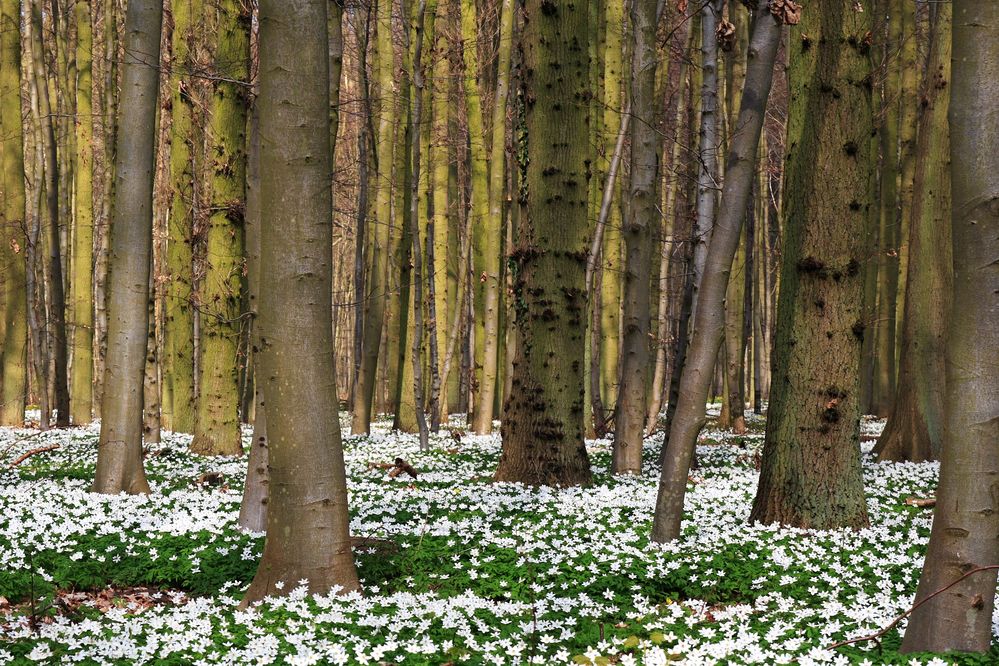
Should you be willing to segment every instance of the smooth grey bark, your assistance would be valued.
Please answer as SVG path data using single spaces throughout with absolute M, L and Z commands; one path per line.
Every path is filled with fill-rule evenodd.
M 999 472 L 999 376 L 996 351 L 999 347 L 999 104 L 999 3 L 970 0 L 953 0 L 953 66 L 950 111 L 954 282 L 946 361 L 946 396 L 943 452 L 932 531 L 916 599 L 921 601 L 977 568 L 999 564 L 999 499 L 995 480 Z M 992 621 L 997 574 L 995 568 L 972 574 L 922 604 L 911 614 L 901 648 L 903 652 L 989 651 L 992 641 Z
M 126 11 L 124 52 L 114 172 L 115 180 L 109 251 L 108 300 L 108 337 L 101 410 L 101 425 L 94 491 L 104 493 L 149 493 L 142 462 L 143 392 L 148 320 L 148 296 L 151 258 L 155 123 L 158 95 L 162 0 L 131 0 Z
M 738 245 L 747 203 L 752 191 L 757 154 L 782 26 L 764 5 L 754 18 L 748 53 L 748 63 L 737 126 L 733 132 L 725 174 L 720 211 L 705 261 L 700 292 L 700 304 L 694 311 L 694 319 L 687 359 L 681 377 L 677 409 L 671 425 L 659 487 L 652 536 L 654 541 L 663 542 L 677 538 L 680 533 L 683 504 L 689 468 L 697 437 L 705 418 L 704 409 L 724 328 L 724 301 L 732 262 Z
M 307 579 L 310 593 L 348 592 L 360 588 L 350 542 L 346 476 L 339 425 L 332 323 L 332 217 L 327 0 L 265 0 L 259 4 L 259 54 L 260 218 L 267 221 L 260 229 L 259 375 L 267 410 L 268 464 L 270 475 L 266 541 L 258 570 L 241 604 L 245 605 L 269 595 L 288 594 L 299 579 Z

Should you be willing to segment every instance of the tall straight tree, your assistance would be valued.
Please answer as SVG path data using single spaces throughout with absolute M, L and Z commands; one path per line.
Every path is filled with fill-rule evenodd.
M 676 411 L 664 444 L 664 456 L 652 533 L 653 541 L 662 542 L 679 538 L 686 485 L 697 436 L 705 420 L 704 410 L 724 329 L 724 302 L 731 267 L 739 242 L 747 202 L 751 196 L 760 137 L 773 78 L 774 64 L 782 30 L 780 16 L 770 10 L 775 4 L 761 5 L 754 22 L 748 50 L 748 62 L 737 127 L 733 134 L 725 175 L 721 210 L 706 258 L 702 282 L 701 301 L 695 314 L 688 358 L 682 370 Z
M 992 622 L 997 570 L 975 571 L 999 563 L 999 518 L 994 480 L 999 472 L 999 391 L 996 369 L 996 351 L 999 343 L 999 115 L 999 3 L 958 0 L 953 1 L 953 69 L 950 106 L 953 258 L 954 277 L 946 354 L 946 398 L 940 478 L 930 540 L 916 598 L 919 605 L 911 615 L 902 644 L 902 652 L 988 651 L 992 643 Z
M 332 329 L 332 218 L 327 0 L 263 0 L 260 4 L 260 94 L 259 98 L 261 217 L 260 258 L 260 373 L 266 406 L 270 480 L 266 540 L 260 565 L 243 603 L 291 591 L 284 583 L 307 579 L 310 593 L 326 593 L 338 586 L 343 592 L 360 588 L 350 542 L 346 478 L 338 419 Z
M 950 164 L 948 115 L 951 56 L 951 6 L 941 4 L 933 23 L 928 66 L 920 110 L 916 155 L 914 197 L 910 219 L 909 246 L 896 395 L 889 419 L 875 449 L 880 460 L 921 461 L 939 458 L 942 444 L 946 377 L 945 363 L 946 333 L 953 267 L 951 254 L 950 215 Z
M 207 151 L 210 176 L 210 212 L 207 232 L 206 273 L 199 297 L 202 309 L 200 342 L 199 387 L 194 435 L 190 450 L 203 454 L 238 455 L 242 453 L 239 423 L 238 347 L 242 330 L 240 312 L 243 265 L 246 157 L 247 83 L 249 75 L 249 45 L 251 13 L 248 5 L 240 0 L 220 0 L 211 7 L 205 19 L 215 37 L 210 114 L 207 130 Z
M 496 480 L 562 486 L 590 483 L 591 471 L 584 444 L 583 347 L 586 311 L 585 268 L 588 246 L 588 133 L 586 122 L 588 112 L 589 60 L 585 47 L 589 26 L 587 6 L 579 3 L 557 3 L 550 0 L 527 0 L 523 36 L 525 120 L 527 149 L 526 190 L 515 251 L 518 346 L 513 368 L 512 388 L 502 428 L 503 449 L 496 475 Z
M 108 494 L 149 492 L 142 461 L 143 384 L 148 320 L 148 298 L 152 236 L 152 196 L 156 107 L 158 98 L 160 35 L 162 15 L 162 0 L 131 0 L 126 11 L 124 53 L 115 159 L 115 181 L 109 252 L 108 342 L 101 413 L 102 417 L 94 491 Z
M 179 432 L 193 432 L 195 425 L 194 360 L 194 313 L 192 305 L 193 263 L 193 234 L 196 199 L 194 157 L 200 153 L 200 133 L 196 128 L 195 116 L 197 83 L 194 75 L 197 70 L 197 29 L 202 19 L 202 0 L 172 0 L 171 7 L 173 20 L 171 74 L 172 102 L 171 109 L 172 133 L 170 159 L 173 194 L 169 223 L 166 265 L 169 278 L 166 293 L 164 323 L 164 382 L 168 388 L 170 399 L 164 410 L 164 427 Z
M 759 485 L 750 520 L 819 529 L 866 526 L 868 521 L 859 450 L 860 353 L 864 326 L 862 312 L 864 233 L 873 164 L 870 79 L 872 72 L 868 40 L 872 13 L 866 3 L 838 0 L 806 5 L 801 22 L 791 33 L 787 179 L 785 191 L 785 231 L 775 345 L 774 375 Z
M 362 353 L 356 378 L 352 419 L 352 434 L 365 434 L 369 432 L 373 413 L 378 364 L 386 308 L 390 295 L 388 287 L 388 271 L 391 235 L 390 224 L 392 205 L 392 168 L 394 156 L 393 125 L 397 103 L 393 98 L 392 85 L 395 75 L 392 32 L 392 0 L 379 0 L 377 8 L 377 75 L 379 102 L 379 114 L 377 136 L 375 187 L 376 193 L 374 216 L 367 233 L 369 239 L 367 291 L 364 295 L 364 319 Z
M 0 162 L 2 169 L 0 180 L 0 267 L 3 272 L 2 293 L 2 346 L 0 356 L 0 425 L 23 426 L 26 395 L 27 367 L 27 315 L 25 251 L 27 247 L 25 228 L 25 190 L 21 96 L 21 40 L 19 0 L 0 0 L 0 143 Z
M 70 417 L 74 424 L 90 423 L 92 416 L 93 366 L 93 199 L 92 177 L 93 155 L 93 132 L 91 59 L 92 37 L 90 3 L 77 1 L 74 9 L 77 29 L 76 64 L 77 69 L 75 130 L 76 134 L 76 161 L 73 171 L 75 181 L 71 294 L 73 307 L 72 348 L 72 369 L 70 399 Z
M 659 143 L 656 134 L 656 50 L 657 0 L 635 0 L 631 6 L 632 35 L 634 39 L 631 68 L 631 113 L 636 117 L 631 124 L 631 173 L 629 214 L 623 233 L 626 250 L 624 277 L 622 372 L 615 417 L 616 428 L 612 467 L 614 473 L 640 474 L 646 406 L 648 372 L 650 359 L 649 329 L 650 285 L 649 275 L 653 248 L 652 227 L 658 220 L 656 213 L 656 187 Z

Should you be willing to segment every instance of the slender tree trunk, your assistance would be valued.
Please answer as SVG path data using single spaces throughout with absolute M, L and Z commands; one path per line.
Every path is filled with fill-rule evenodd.
M 67 427 L 70 422 L 67 364 L 67 343 L 65 319 L 66 309 L 62 265 L 60 230 L 59 186 L 59 167 L 53 108 L 49 94 L 48 77 L 44 63 L 42 32 L 41 0 L 34 0 L 31 10 L 32 14 L 34 42 L 32 48 L 33 73 L 37 83 L 38 118 L 44 161 L 45 189 L 45 201 L 48 221 L 47 234 L 47 247 L 49 254 L 47 265 L 48 293 L 48 320 L 46 325 L 54 360 L 54 392 L 57 427 Z
M 730 270 L 739 240 L 746 204 L 751 194 L 758 147 L 773 76 L 775 57 L 781 33 L 781 24 L 770 12 L 768 2 L 758 10 L 753 25 L 748 54 L 748 64 L 737 127 L 733 135 L 726 170 L 720 211 L 703 273 L 700 304 L 695 312 L 688 359 L 683 367 L 676 412 L 664 448 L 664 463 L 661 474 L 652 534 L 653 541 L 662 542 L 679 538 L 687 477 L 698 434 L 704 422 L 704 408 L 724 328 L 724 301 Z
M 377 376 L 379 352 L 387 302 L 390 297 L 386 282 L 389 254 L 392 183 L 391 178 L 395 142 L 391 139 L 394 119 L 392 91 L 395 69 L 393 65 L 391 0 L 382 0 L 377 6 L 377 73 L 379 96 L 379 116 L 377 136 L 377 153 L 375 217 L 373 221 L 373 233 L 369 233 L 369 273 L 368 288 L 365 293 L 364 334 L 360 367 L 357 375 L 352 423 L 352 434 L 367 434 L 370 428 Z
M 649 278 L 653 244 L 652 229 L 656 221 L 656 180 L 658 176 L 658 142 L 655 129 L 658 125 L 655 99 L 657 0 L 636 0 L 631 7 L 631 22 L 634 41 L 631 68 L 631 111 L 635 118 L 631 125 L 631 170 L 629 220 L 623 231 L 626 250 L 623 320 L 624 327 L 621 382 L 616 409 L 612 472 L 619 474 L 641 474 L 643 437 L 646 413 L 647 381 L 650 352 L 649 330 L 650 284 Z
M 172 0 L 172 13 L 174 25 L 172 40 L 172 107 L 171 170 L 174 190 L 170 216 L 167 252 L 167 272 L 169 279 L 165 304 L 165 381 L 169 383 L 170 404 L 167 408 L 169 418 L 166 427 L 177 432 L 194 432 L 196 420 L 194 382 L 194 318 L 192 286 L 193 282 L 193 237 L 196 202 L 196 191 L 194 157 L 200 152 L 201 134 L 195 121 L 199 86 L 193 75 L 199 70 L 196 57 L 198 28 L 203 18 L 201 0 Z
M 132 0 L 127 8 L 119 127 L 115 154 L 115 187 L 110 244 L 108 353 L 105 370 L 101 428 L 94 491 L 104 493 L 149 493 L 142 462 L 142 404 L 148 318 L 148 294 L 152 239 L 152 196 L 156 107 L 158 99 L 160 33 L 162 14 L 162 0 Z
M 585 269 L 588 231 L 587 128 L 588 53 L 580 47 L 589 31 L 586 6 L 553 3 L 548 0 L 527 0 L 523 44 L 526 76 L 523 81 L 525 97 L 533 102 L 525 108 L 528 158 L 525 205 L 520 221 L 520 236 L 514 259 L 517 265 L 515 296 L 518 300 L 519 357 L 514 363 L 513 387 L 502 430 L 503 449 L 496 475 L 496 480 L 564 486 L 590 483 L 591 472 L 583 439 L 583 332 L 585 325 Z
M 858 12 L 856 3 L 839 0 L 803 11 L 803 21 L 791 34 L 791 91 L 788 138 L 788 181 L 785 191 L 786 228 L 775 343 L 774 378 L 760 480 L 750 521 L 817 529 L 866 526 L 868 521 L 859 450 L 859 365 L 863 329 L 862 312 L 864 233 L 873 164 L 870 138 L 872 122 L 870 89 L 859 83 L 869 80 L 872 70 L 865 35 L 870 28 L 870 11 Z
M 206 274 L 200 291 L 201 315 L 201 363 L 197 370 L 200 378 L 192 452 L 213 455 L 240 455 L 242 451 L 239 420 L 238 350 L 243 320 L 240 313 L 243 260 L 243 227 L 245 207 L 246 131 L 249 64 L 250 8 L 241 0 L 220 0 L 207 12 L 208 32 L 216 37 L 210 115 L 207 129 L 210 182 L 210 214 L 207 233 Z
M 157 345 L 155 311 L 156 296 L 155 291 L 154 271 L 151 264 L 149 284 L 148 310 L 148 329 L 146 341 L 146 354 L 144 367 L 143 390 L 143 426 L 142 437 L 145 444 L 160 443 L 161 419 L 159 365 L 157 355 Z
M 24 425 L 28 359 L 27 351 L 29 302 L 26 297 L 26 282 L 27 278 L 25 254 L 29 246 L 25 216 L 25 183 L 21 102 L 21 63 L 20 0 L 0 0 L 0 163 L 2 170 L 0 201 L 0 267 L 3 271 L 3 291 L 2 300 L 3 334 L 0 356 L 0 425 L 20 426 Z
M 245 529 L 256 532 L 266 531 L 269 478 L 266 415 L 263 392 L 263 375 L 260 369 L 259 299 L 261 280 L 260 260 L 261 250 L 260 152 L 259 105 L 254 103 L 251 110 L 248 125 L 248 149 L 246 177 L 246 213 L 244 219 L 246 241 L 248 308 L 252 318 L 251 336 L 254 364 L 254 399 L 255 403 L 253 429 L 250 447 L 246 482 L 240 508 L 239 525 Z
M 72 380 L 70 395 L 70 416 L 73 424 L 87 424 L 92 419 L 93 349 L 93 230 L 94 223 L 92 189 L 93 142 L 91 52 L 92 37 L 90 3 L 77 1 L 74 9 L 77 27 L 76 68 L 77 73 L 75 130 L 76 134 L 76 161 L 73 172 L 75 183 L 75 202 L 71 296 L 73 307 Z
M 875 450 L 880 460 L 915 461 L 939 459 L 943 440 L 946 375 L 946 323 L 949 318 L 949 295 L 952 290 L 951 226 L 947 223 L 950 213 L 950 177 L 948 116 L 951 52 L 950 7 L 940 10 L 934 26 L 919 123 L 913 207 L 910 222 L 908 272 L 904 313 L 902 320 L 899 374 L 895 403 Z
M 326 0 L 263 0 L 260 5 L 260 129 L 261 219 L 269 222 L 261 226 L 260 285 L 260 376 L 267 406 L 270 489 L 267 516 L 268 536 L 258 571 L 243 601 L 244 606 L 267 595 L 288 594 L 299 579 L 307 579 L 310 593 L 349 592 L 360 588 L 350 543 L 346 479 L 337 410 L 332 325 L 332 219 L 328 49 Z
M 999 467 L 999 384 L 996 380 L 995 349 L 999 348 L 999 127 L 995 120 L 995 100 L 999 98 L 999 3 L 954 0 L 953 7 L 953 75 L 949 115 L 951 144 L 953 260 L 954 271 L 952 312 L 948 328 L 945 419 L 940 476 L 932 531 L 916 599 L 924 602 L 912 614 L 901 646 L 902 652 L 988 651 L 992 643 L 992 620 L 996 583 L 996 569 L 975 573 L 954 585 L 950 585 L 976 568 L 999 564 L 999 514 L 996 510 L 995 480 Z M 938 5 L 938 11 L 945 12 L 949 6 Z

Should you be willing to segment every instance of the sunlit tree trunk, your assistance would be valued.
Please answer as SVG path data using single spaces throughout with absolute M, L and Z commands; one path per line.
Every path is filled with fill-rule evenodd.
M 870 8 L 845 0 L 807 6 L 800 24 L 791 31 L 790 97 L 784 245 L 775 343 L 774 377 L 759 486 L 750 521 L 817 529 L 866 526 L 868 521 L 859 450 L 859 362 L 863 329 L 862 312 L 864 233 L 873 164 L 870 137 L 872 129 L 871 96 L 868 82 L 872 68 L 866 36 L 870 28 Z
M 76 134 L 76 161 L 73 171 L 75 181 L 74 206 L 73 260 L 72 264 L 71 297 L 73 305 L 72 380 L 70 395 L 70 418 L 75 425 L 89 423 L 92 417 L 93 349 L 93 214 L 92 189 L 93 141 L 91 54 L 92 37 L 90 3 L 77 2 L 74 9 L 77 27 L 76 64 L 77 73 L 75 130 Z
M 212 6 L 206 17 L 209 33 L 215 36 L 213 92 L 209 117 L 207 152 L 211 177 L 210 214 L 207 233 L 206 274 L 200 291 L 201 315 L 201 347 L 195 429 L 191 450 L 200 454 L 237 455 L 242 453 L 239 422 L 238 348 L 243 319 L 240 315 L 245 201 L 247 86 L 249 71 L 249 36 L 251 16 L 249 7 L 240 0 L 222 0 Z
M 201 0 L 171 0 L 173 21 L 171 86 L 173 98 L 171 109 L 172 124 L 171 163 L 173 194 L 170 216 L 167 251 L 167 272 L 169 279 L 165 304 L 164 381 L 169 383 L 170 404 L 165 406 L 165 427 L 178 432 L 194 432 L 196 418 L 194 384 L 194 314 L 192 300 L 193 266 L 193 224 L 197 202 L 194 158 L 200 154 L 201 134 L 195 123 L 198 85 L 193 76 L 198 67 L 196 59 L 198 33 L 203 17 Z
M 105 370 L 101 428 L 94 491 L 104 493 L 149 493 L 142 462 L 142 404 L 148 318 L 148 296 L 152 238 L 152 196 L 156 107 L 158 99 L 160 33 L 162 14 L 162 0 L 132 0 L 127 8 L 125 32 L 125 59 L 122 66 L 121 102 L 115 154 L 115 180 L 110 249 L 108 322 L 108 348 Z
M 27 315 L 25 251 L 27 247 L 25 220 L 25 191 L 21 97 L 21 57 L 20 0 L 1 0 L 0 5 L 0 143 L 0 163 L 2 170 L 0 201 L 0 267 L 3 271 L 2 317 L 3 335 L 0 353 L 0 425 L 23 426 L 27 375 Z
M 999 532 L 995 479 L 999 471 L 999 386 L 996 380 L 996 350 L 999 346 L 999 137 L 995 100 L 999 98 L 999 3 L 954 0 L 953 5 L 953 69 L 950 110 L 953 258 L 954 276 L 946 356 L 945 420 L 940 475 L 932 531 L 916 599 L 925 601 L 911 614 L 901 648 L 903 652 L 988 651 L 992 644 L 992 622 L 997 573 L 994 569 L 972 574 L 975 568 L 999 563 L 999 544 L 994 536 Z M 937 10 L 945 13 L 950 5 L 940 4 Z
M 258 570 L 243 600 L 244 605 L 268 595 L 288 594 L 300 579 L 306 579 L 311 593 L 348 592 L 360 588 L 350 543 L 346 479 L 338 418 L 332 333 L 332 221 L 327 0 L 264 0 L 260 5 L 260 142 L 261 207 L 260 270 L 260 374 L 267 410 L 270 493 L 267 514 L 267 537 Z
M 518 299 L 518 357 L 514 364 L 511 395 L 502 429 L 503 450 L 496 474 L 497 480 L 564 486 L 590 483 L 591 471 L 583 440 L 583 332 L 586 314 L 584 284 L 587 250 L 588 166 L 586 90 L 589 86 L 588 53 L 580 47 L 588 33 L 588 14 L 586 6 L 531 0 L 526 3 L 523 42 L 525 73 L 523 82 L 525 98 L 531 101 L 525 108 L 528 161 L 525 206 L 519 222 L 519 238 L 514 255 L 517 266 L 514 298 Z

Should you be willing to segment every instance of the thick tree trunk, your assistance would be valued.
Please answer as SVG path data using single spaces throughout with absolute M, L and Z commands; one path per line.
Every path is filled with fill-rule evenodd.
M 773 76 L 775 57 L 783 27 L 768 10 L 768 3 L 760 8 L 754 21 L 749 45 L 747 70 L 737 128 L 733 135 L 725 175 L 720 212 L 706 259 L 701 286 L 701 301 L 695 312 L 689 352 L 681 377 L 676 412 L 664 448 L 664 457 L 651 538 L 659 543 L 679 537 L 688 473 L 698 434 L 704 422 L 704 409 L 724 328 L 724 302 L 729 273 L 739 240 L 746 204 L 751 194 L 758 147 Z
M 913 207 L 910 221 L 908 271 L 901 335 L 901 348 L 896 398 L 889 419 L 875 449 L 880 460 L 917 461 L 939 459 L 943 439 L 946 375 L 946 323 L 949 317 L 949 295 L 952 290 L 952 270 L 950 216 L 950 173 L 948 120 L 951 49 L 950 7 L 940 10 L 935 21 L 919 122 Z
M 160 33 L 162 14 L 162 0 L 132 0 L 127 8 L 125 32 L 125 58 L 122 68 L 121 105 L 115 155 L 115 186 L 110 243 L 108 351 L 105 370 L 101 428 L 94 491 L 104 493 L 149 493 L 142 462 L 142 404 L 148 318 L 148 296 L 152 238 L 152 196 L 156 107 L 158 99 Z
M 25 184 L 21 103 L 21 55 L 20 0 L 1 0 L 0 5 L 0 162 L 2 169 L 0 200 L 0 267 L 3 271 L 2 316 L 3 335 L 0 353 L 0 425 L 24 426 L 27 373 L 27 342 L 28 302 L 26 296 L 26 267 L 25 254 L 28 244 L 25 228 Z
M 999 387 L 995 372 L 995 351 L 999 345 L 999 131 L 995 101 L 999 96 L 999 4 L 956 0 L 953 6 L 953 73 L 950 108 L 954 282 L 951 317 L 948 328 L 945 420 L 939 485 L 930 541 L 916 599 L 927 600 L 912 613 L 902 644 L 902 652 L 988 651 L 992 643 L 992 620 L 996 583 L 996 569 L 975 573 L 930 599 L 925 599 L 976 568 L 999 564 L 999 549 L 995 537 L 999 527 L 994 480 L 999 471 Z
M 649 328 L 650 324 L 650 274 L 653 243 L 652 228 L 657 221 L 656 200 L 656 180 L 658 176 L 658 142 L 655 129 L 658 125 L 655 99 L 657 0 L 636 0 L 631 7 L 631 22 L 634 39 L 631 69 L 631 112 L 636 118 L 631 124 L 631 170 L 629 220 L 623 232 L 626 249 L 623 320 L 624 328 L 621 383 L 616 408 L 612 472 L 618 474 L 641 474 L 643 437 L 646 412 L 647 384 L 650 356 Z
M 583 439 L 583 343 L 586 311 L 584 285 L 588 233 L 587 126 L 588 53 L 580 47 L 589 32 L 586 6 L 554 3 L 545 0 L 527 1 L 523 42 L 525 71 L 524 94 L 531 102 L 525 108 L 528 158 L 525 205 L 520 220 L 519 239 L 514 258 L 517 264 L 515 296 L 518 300 L 518 358 L 514 363 L 511 398 L 506 406 L 503 427 L 503 450 L 496 474 L 496 480 L 564 486 L 590 483 L 591 471 Z
M 774 377 L 760 481 L 750 521 L 819 529 L 866 526 L 868 521 L 859 450 L 859 362 L 863 330 L 862 311 L 864 233 L 873 164 L 870 138 L 872 122 L 870 89 L 864 85 L 871 75 L 870 55 L 864 40 L 870 25 L 870 11 L 857 12 L 857 3 L 839 0 L 805 9 L 801 25 L 791 31 L 790 105 L 788 139 L 788 180 L 785 190 L 786 225 L 775 344 Z
M 242 450 L 239 419 L 238 350 L 243 320 L 240 315 L 245 201 L 247 81 L 249 77 L 249 37 L 251 16 L 249 8 L 242 0 L 222 0 L 213 4 L 206 18 L 209 34 L 214 34 L 217 44 L 214 53 L 213 90 L 207 131 L 210 180 L 210 214 L 207 233 L 206 274 L 199 294 L 202 311 L 200 340 L 199 393 L 196 408 L 195 432 L 190 447 L 193 452 L 211 455 L 240 455 Z
M 258 571 L 243 601 L 244 605 L 268 595 L 288 594 L 298 580 L 307 579 L 310 593 L 349 592 L 360 588 L 350 543 L 346 479 L 338 418 L 332 333 L 332 218 L 327 19 L 327 0 L 264 0 L 260 5 L 260 129 L 261 219 L 269 222 L 261 226 L 260 335 L 260 374 L 267 410 L 270 493 L 267 515 L 268 536 Z
M 91 51 L 92 37 L 90 3 L 76 2 L 75 7 L 77 30 L 76 63 L 77 72 L 75 129 L 76 133 L 76 161 L 73 172 L 75 183 L 75 202 L 71 296 L 73 305 L 72 380 L 70 395 L 70 419 L 75 424 L 87 424 L 92 418 L 93 364 L 93 236 L 94 222 L 92 193 L 93 140 Z

